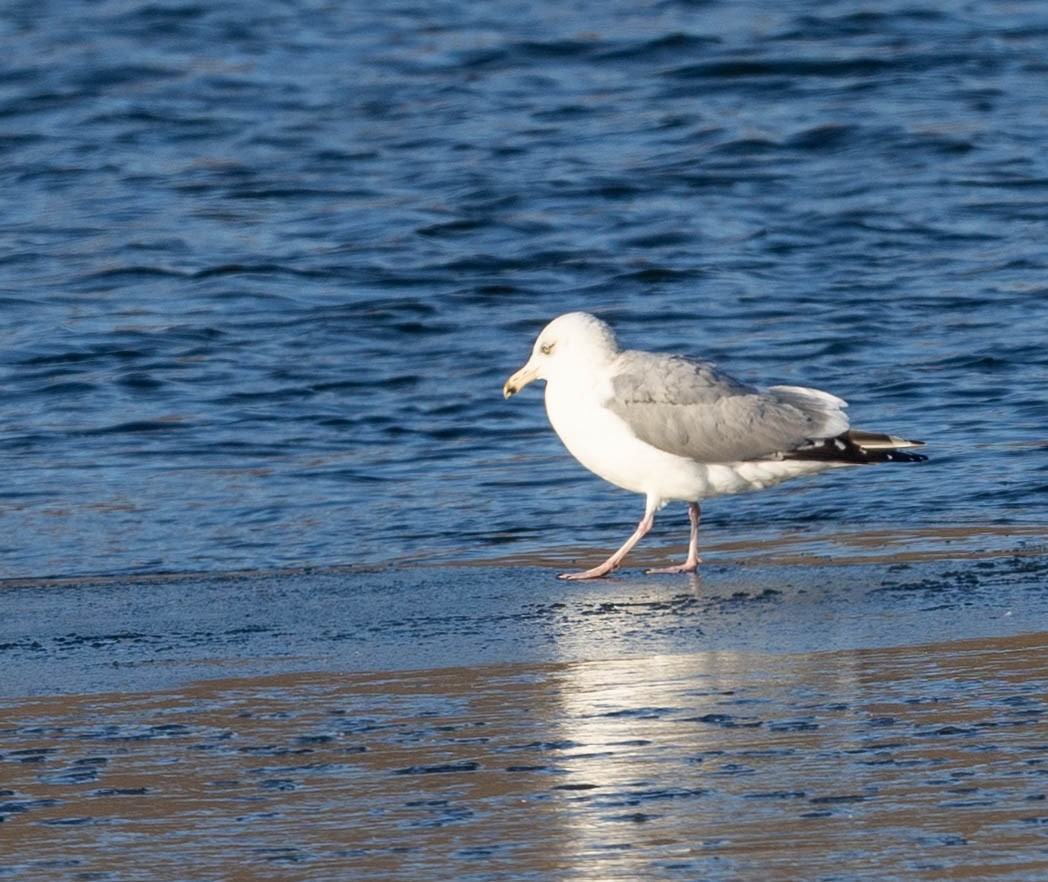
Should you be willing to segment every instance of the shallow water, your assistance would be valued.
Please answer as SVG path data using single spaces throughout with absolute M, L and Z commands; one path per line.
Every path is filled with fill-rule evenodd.
M 855 652 L 772 655 L 728 651 L 593 662 L 497 665 L 368 676 L 292 675 L 207 682 L 172 691 L 5 702 L 0 711 L 4 748 L 0 873 L 20 879 L 346 879 L 506 879 L 1031 880 L 1048 874 L 1048 836 L 1045 637 L 1031 636 Z
M 579 584 L 556 579 L 546 562 L 353 570 L 310 570 L 208 576 L 9 583 L 0 593 L 4 609 L 0 659 L 7 699 L 64 694 L 157 691 L 201 679 L 288 673 L 396 671 L 518 663 L 615 661 L 700 652 L 805 653 L 830 649 L 848 651 L 1048 631 L 1048 555 L 997 553 L 929 559 L 922 554 L 854 558 L 829 564 L 786 547 L 781 558 L 745 556 L 731 564 L 708 565 L 691 578 L 666 578 L 628 569 L 612 579 Z
M 1046 277 L 1047 20 L 1039 3 L 866 6 L 855 2 L 612 2 L 594 6 L 539 1 L 484 4 L 91 3 L 6 5 L 0 16 L 7 72 L 0 94 L 4 250 L 0 258 L 0 459 L 0 577 L 236 570 L 420 560 L 476 560 L 583 546 L 595 556 L 620 543 L 639 514 L 640 502 L 581 472 L 547 429 L 537 392 L 505 404 L 498 392 L 546 319 L 571 307 L 600 311 L 631 345 L 709 355 L 748 380 L 820 385 L 851 400 L 856 424 L 929 440 L 927 467 L 871 470 L 708 505 L 703 520 L 711 543 L 799 531 L 815 539 L 841 531 L 1045 525 Z M 669 509 L 650 545 L 683 544 L 686 518 Z

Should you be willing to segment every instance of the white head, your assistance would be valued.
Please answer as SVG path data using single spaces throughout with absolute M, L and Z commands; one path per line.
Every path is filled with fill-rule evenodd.
M 560 316 L 549 323 L 538 336 L 529 361 L 507 380 L 503 389 L 504 397 L 508 398 L 536 379 L 550 380 L 560 373 L 576 369 L 588 371 L 612 361 L 620 351 L 614 332 L 606 323 L 588 313 L 572 312 Z

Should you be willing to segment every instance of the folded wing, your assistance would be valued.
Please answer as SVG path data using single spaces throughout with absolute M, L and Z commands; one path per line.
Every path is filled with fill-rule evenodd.
M 610 398 L 604 404 L 624 421 L 638 438 L 662 450 L 704 463 L 732 463 L 783 454 L 820 440 L 837 436 L 848 429 L 848 420 L 842 409 L 847 405 L 841 399 L 818 390 L 782 385 L 761 390 L 736 380 L 705 361 L 633 351 L 622 352 L 613 367 Z

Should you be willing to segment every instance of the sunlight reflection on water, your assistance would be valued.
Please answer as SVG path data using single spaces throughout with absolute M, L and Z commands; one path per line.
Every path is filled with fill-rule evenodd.
M 581 879 L 824 878 L 847 870 L 861 878 L 908 879 L 948 873 L 952 878 L 1031 879 L 1048 870 L 1044 836 L 1045 690 L 1048 684 L 1043 634 L 888 650 L 775 656 L 730 652 L 635 658 L 614 662 L 492 666 L 369 676 L 295 675 L 197 684 L 171 692 L 6 702 L 0 712 L 5 780 L 2 868 L 24 879 L 44 879 L 54 869 L 125 876 L 148 871 L 157 880 L 246 873 L 253 878 L 328 879 L 351 866 L 356 879 L 416 879 L 423 875 L 476 879 L 577 878 Z

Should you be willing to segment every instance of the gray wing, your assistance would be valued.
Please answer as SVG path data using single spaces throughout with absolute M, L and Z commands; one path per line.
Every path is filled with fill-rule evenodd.
M 847 429 L 849 423 L 841 410 L 845 405 L 840 399 L 818 390 L 781 386 L 762 391 L 726 375 L 709 362 L 636 351 L 624 351 L 613 365 L 612 394 L 604 405 L 625 421 L 638 438 L 658 448 L 705 463 L 723 463 L 757 459 L 796 448 L 809 440 L 834 436 Z

